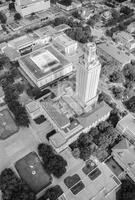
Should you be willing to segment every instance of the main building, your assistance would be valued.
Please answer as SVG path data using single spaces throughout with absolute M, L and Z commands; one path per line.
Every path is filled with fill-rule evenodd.
M 28 79 L 30 83 L 32 83 L 41 89 L 46 85 L 61 77 L 65 76 L 71 73 L 72 73 L 73 69 L 72 63 L 69 63 L 61 53 L 56 50 L 53 46 L 49 46 L 45 48 L 43 48 L 34 52 L 19 59 L 20 67 L 20 69 L 24 76 Z

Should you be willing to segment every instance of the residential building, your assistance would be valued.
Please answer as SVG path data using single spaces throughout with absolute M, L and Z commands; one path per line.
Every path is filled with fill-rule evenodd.
M 64 185 L 64 187 L 61 183 L 62 190 L 63 188 L 64 193 L 59 200 L 83 200 L 116 200 L 116 192 L 119 190 L 121 183 L 120 181 L 115 175 L 109 168 L 105 163 L 101 163 L 98 161 L 96 161 L 96 168 L 91 172 L 87 175 L 80 169 L 77 170 L 72 172 L 73 173 L 79 175 L 80 179 L 78 183 L 75 184 L 77 185 L 73 185 L 73 187 L 69 189 Z M 82 189 L 77 192 L 74 192 L 74 190 L 78 184 L 79 187 L 79 184 L 83 186 Z M 72 176 L 72 174 L 69 175 Z
M 38 12 L 49 9 L 50 7 L 50 0 L 16 0 L 15 3 L 15 8 L 17 12 L 18 12 L 24 17 L 31 14 L 32 13 Z
M 99 62 L 96 52 L 96 47 L 95 43 L 87 43 L 84 47 L 84 55 L 81 57 L 80 62 L 77 69 L 76 82 L 76 91 L 78 98 L 83 104 L 86 108 L 90 106 L 96 102 L 97 98 L 97 91 L 99 79 L 101 69 L 101 65 Z
M 108 59 L 110 56 L 116 63 L 120 68 L 123 68 L 124 65 L 128 63 L 130 63 L 131 60 L 135 60 L 135 56 L 128 51 L 122 50 L 123 49 L 119 47 L 114 43 L 108 41 L 108 42 L 98 44 L 97 46 L 98 48 L 98 52 L 99 56 L 103 57 L 101 56 L 103 56 L 105 60 L 109 60 Z
M 133 36 L 129 33 L 124 31 L 120 31 L 122 32 L 119 32 L 113 35 L 114 38 L 117 38 L 118 42 L 119 42 L 123 45 L 128 49 L 131 51 L 133 51 L 135 48 L 135 40 Z
M 54 46 L 60 51 L 66 55 L 69 56 L 71 56 L 75 54 L 77 50 L 78 45 L 77 41 L 75 41 L 70 38 L 65 34 L 63 34 L 65 33 L 61 34 L 55 37 L 53 41 Z
M 108 20 L 112 18 L 112 13 L 109 11 L 105 11 L 104 13 L 103 11 L 102 17 L 106 20 Z
M 130 143 L 127 139 L 124 139 L 117 144 L 117 145 L 112 148 L 112 153 L 113 157 L 117 162 L 125 171 L 134 182 L 135 180 L 135 146 Z
M 135 143 L 135 118 L 132 114 L 128 114 L 124 117 L 118 122 L 116 127 L 120 133 L 124 135 L 126 138 L 130 140 L 130 142 Z
M 90 7 L 83 7 L 79 12 L 79 14 L 82 16 L 80 17 L 86 21 L 87 21 L 91 18 L 90 17 L 94 16 L 95 12 L 95 9 L 94 9 Z
M 28 80 L 32 85 L 32 83 L 35 85 L 39 88 L 42 89 L 43 87 L 57 79 L 61 78 L 62 76 L 66 76 L 73 72 L 73 68 L 72 63 L 66 60 L 66 58 L 51 45 L 46 47 L 45 47 L 34 52 L 19 59 L 20 66 L 20 70 L 24 76 L 26 76 Z
M 4 99 L 5 96 L 4 93 L 3 89 L 0 85 L 0 104 L 3 104 L 5 102 Z
M 134 33 L 135 31 L 135 22 L 131 23 L 131 24 L 127 26 L 127 31 L 130 33 Z

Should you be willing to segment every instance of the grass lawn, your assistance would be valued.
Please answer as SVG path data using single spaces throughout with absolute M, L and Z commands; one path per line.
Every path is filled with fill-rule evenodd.
M 5 139 L 9 137 L 18 131 L 18 128 L 15 123 L 9 111 L 7 110 L 9 109 L 5 109 L 1 111 L 0 114 L 0 139 L 4 140 Z
M 100 174 L 101 176 L 101 170 L 100 172 L 99 168 L 96 168 L 95 170 L 91 172 L 88 176 L 91 180 L 95 180 Z
M 98 166 L 91 160 L 88 160 L 86 163 L 86 164 L 82 169 L 83 172 L 87 175 Z
M 15 163 L 15 167 L 17 170 L 20 176 L 30 187 L 36 194 L 46 187 L 51 183 L 51 177 L 47 174 L 42 165 L 40 161 L 40 160 L 35 152 L 32 152 L 30 153 L 21 159 L 19 160 Z
M 81 180 L 80 182 L 75 185 L 75 186 L 71 188 L 72 193 L 75 195 L 79 193 L 79 192 L 85 188 L 85 186 Z
M 78 174 L 74 174 L 73 176 L 69 176 L 64 179 L 64 182 L 67 187 L 70 188 L 72 187 L 81 180 Z

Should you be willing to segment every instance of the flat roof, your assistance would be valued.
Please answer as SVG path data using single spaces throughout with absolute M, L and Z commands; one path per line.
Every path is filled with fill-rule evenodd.
M 9 47 L 10 46 L 18 49 L 23 46 L 30 44 L 34 42 L 34 40 L 32 36 L 33 35 L 25 35 L 20 37 L 19 37 L 12 40 L 8 42 Z
M 58 32 L 64 31 L 71 28 L 69 25 L 65 24 L 59 24 L 61 25 L 55 26 L 55 30 Z
M 135 59 L 135 56 L 134 55 L 129 53 L 129 52 L 119 50 L 117 46 L 113 44 L 112 44 L 109 42 L 105 43 L 102 43 L 97 45 L 98 48 L 106 52 L 106 54 L 110 55 L 112 57 L 123 65 L 130 62 L 130 61 Z
M 12 47 L 8 46 L 6 46 L 3 50 L 6 56 L 12 61 L 13 61 L 20 57 L 20 55 L 18 51 Z
M 58 52 L 53 46 L 48 46 L 48 47 L 40 49 L 35 52 L 33 52 L 29 55 L 23 56 L 25 57 L 20 58 L 20 61 L 24 63 L 25 65 L 36 78 L 39 79 L 49 74 L 61 69 L 62 68 L 69 64 L 68 60 L 65 59 L 63 55 Z M 49 62 L 49 63 L 46 62 L 50 61 Z
M 39 192 L 50 184 L 51 180 L 51 178 L 46 172 L 43 167 L 39 158 L 35 152 L 32 152 L 26 155 L 26 156 L 19 160 L 15 163 L 15 167 L 17 170 L 20 176 L 29 186 L 33 191 L 37 193 Z
M 57 36 L 54 40 L 55 42 L 65 47 L 69 47 L 68 46 L 73 44 L 77 42 L 73 40 L 65 34 L 64 33 L 62 34 Z
M 57 31 L 51 26 L 50 25 L 48 26 L 43 27 L 39 29 L 38 29 L 35 31 L 33 32 L 36 34 L 41 38 L 47 36 L 51 36 L 55 34 L 56 34 Z
M 19 5 L 24 6 L 35 3 L 42 1 L 44 0 L 17 0 L 19 1 Z
M 55 107 L 51 105 L 52 104 L 48 102 L 44 102 L 43 105 L 43 107 L 50 117 L 57 125 L 58 127 L 62 129 L 63 128 L 69 125 L 70 123 L 69 119 L 62 113 L 59 112 Z
M 57 148 L 61 147 L 62 145 L 66 143 L 66 139 L 65 138 L 62 134 L 58 132 L 58 133 L 55 134 L 49 138 L 49 141 Z
M 3 109 L 5 110 L 0 111 L 0 137 L 1 139 L 5 139 L 18 131 L 18 128 L 15 123 L 9 111 L 7 110 L 9 109 Z
M 77 194 L 75 195 L 72 193 L 70 189 L 66 190 L 65 191 L 63 186 L 62 190 L 63 189 L 67 200 L 97 200 L 106 199 L 105 196 L 109 195 L 113 190 L 115 193 L 116 188 L 118 188 L 119 187 L 121 183 L 119 180 L 113 173 L 105 163 L 99 163 L 98 166 L 89 174 L 92 174 L 94 170 L 98 169 L 98 170 L 102 173 L 98 176 L 93 180 L 92 180 L 86 175 L 80 169 L 74 172 L 74 174 L 78 174 L 85 187 Z
M 30 114 L 31 113 L 35 112 L 35 111 L 40 109 L 40 106 L 38 101 L 33 101 L 29 102 L 26 106 L 26 107 Z
M 97 108 L 92 111 L 94 112 L 87 113 L 79 117 L 78 116 L 78 120 L 83 127 L 85 128 L 90 126 L 97 121 L 101 119 L 110 112 L 111 112 L 112 108 L 107 104 L 104 102 L 100 104 L 99 103 L 98 107 L 95 107 Z
M 123 130 L 127 131 L 125 130 L 130 131 L 130 133 L 132 133 L 135 137 L 135 118 L 132 114 L 128 114 L 120 120 L 117 125 L 118 128 L 120 126 L 122 130 Z
M 130 33 L 123 31 L 119 32 L 116 34 L 116 35 L 123 38 L 128 41 L 131 41 L 135 39 L 133 37 Z

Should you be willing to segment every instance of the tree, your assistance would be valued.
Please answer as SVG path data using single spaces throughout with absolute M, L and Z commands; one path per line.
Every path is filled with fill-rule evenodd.
M 60 186 L 58 185 L 55 186 L 50 188 L 46 190 L 45 195 L 44 193 L 43 198 L 42 196 L 40 200 L 47 200 L 45 199 L 53 200 L 57 200 L 59 196 L 60 197 L 63 193 L 63 192 Z
M 117 198 L 115 199 L 120 200 L 134 200 L 135 198 L 135 184 L 130 182 L 128 179 L 121 180 L 121 182 L 122 182 L 120 190 L 117 192 Z
M 89 158 L 92 152 L 92 142 L 93 138 L 90 134 L 86 133 L 88 134 L 85 133 L 83 133 L 79 136 L 78 141 L 78 147 L 80 151 L 80 158 L 84 160 L 90 159 Z
M 111 90 L 113 94 L 116 99 L 121 99 L 123 94 L 123 88 L 114 86 L 111 88 Z
M 26 184 L 22 181 L 16 175 L 10 168 L 7 168 L 3 170 L 0 175 L 0 188 L 2 192 L 2 199 L 5 200 L 12 200 L 10 199 L 19 200 L 35 200 L 36 198 L 35 194 L 31 191 L 27 184 Z
M 5 24 L 7 20 L 7 18 L 5 14 L 1 12 L 0 13 L 0 20 L 2 24 Z
M 123 69 L 123 74 L 126 80 L 126 81 L 130 82 L 134 82 L 135 80 L 135 65 L 133 64 L 133 60 L 132 63 L 128 64 L 125 65 Z
M 132 97 L 128 100 L 124 102 L 125 105 L 130 112 L 135 112 L 135 96 Z
M 58 3 L 65 5 L 66 6 L 70 6 L 72 2 L 72 0 L 62 0 Z
M 105 101 L 107 104 L 111 102 L 111 97 L 107 94 L 102 91 L 99 95 L 98 98 L 98 102 L 101 103 L 103 101 Z
M 20 14 L 21 13 L 15 13 L 14 18 L 15 21 L 20 20 L 22 18 Z
M 123 79 L 121 71 L 119 70 L 120 71 L 115 71 L 110 75 L 109 80 L 110 82 L 117 83 L 121 83 Z
M 129 8 L 128 6 L 123 6 L 122 8 L 121 6 L 120 13 L 126 14 L 124 15 L 129 15 L 133 13 L 134 10 Z
M 12 1 L 12 3 L 9 3 L 9 10 L 12 10 L 10 11 L 15 10 L 15 5 Z
M 108 117 L 108 122 L 115 128 L 117 124 L 120 119 L 120 114 L 118 109 L 116 108 L 114 108 L 111 112 L 109 118 Z
M 40 144 L 39 144 L 38 148 L 38 152 L 39 154 L 42 158 L 44 165 L 44 167 L 48 173 L 53 174 L 55 177 L 60 178 L 66 171 L 67 162 L 66 161 L 63 157 L 54 153 L 52 147 L 49 145 L 42 143 Z

